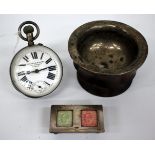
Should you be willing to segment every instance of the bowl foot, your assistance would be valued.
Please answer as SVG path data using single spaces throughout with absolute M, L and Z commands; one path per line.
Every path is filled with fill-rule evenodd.
M 91 80 L 86 77 L 82 76 L 81 74 L 77 72 L 77 78 L 80 84 L 85 90 L 94 95 L 104 97 L 110 97 L 122 94 L 125 91 L 129 88 L 135 75 L 134 73 L 129 79 L 125 80 L 120 80 L 117 82 L 108 84 L 108 82 L 103 80 L 102 81 L 97 79 L 91 79 Z

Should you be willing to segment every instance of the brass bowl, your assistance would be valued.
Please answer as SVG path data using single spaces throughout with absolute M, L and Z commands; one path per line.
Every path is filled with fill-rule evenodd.
M 70 55 L 73 60 L 75 67 L 77 70 L 77 74 L 78 80 L 82 87 L 91 93 L 100 96 L 105 96 L 105 97 L 118 95 L 125 91 L 130 85 L 136 73 L 136 71 L 144 62 L 147 56 L 148 52 L 148 48 L 147 43 L 143 36 L 138 31 L 131 27 L 125 24 L 119 22 L 113 21 L 94 21 L 85 24 L 76 29 L 71 35 L 69 40 L 68 47 Z

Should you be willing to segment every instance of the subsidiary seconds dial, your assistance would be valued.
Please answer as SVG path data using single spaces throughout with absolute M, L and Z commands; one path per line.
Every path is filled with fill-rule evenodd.
M 41 45 L 34 45 L 32 46 L 28 46 L 20 50 L 14 57 L 11 63 L 10 68 L 10 74 L 12 82 L 16 89 L 27 96 L 32 97 L 39 97 L 47 95 L 53 91 L 59 84 L 61 80 L 62 76 L 62 64 L 59 58 L 55 52 L 51 49 L 45 46 Z

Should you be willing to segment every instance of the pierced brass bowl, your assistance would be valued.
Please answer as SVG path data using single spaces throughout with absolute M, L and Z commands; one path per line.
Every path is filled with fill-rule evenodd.
M 111 21 L 96 21 L 88 23 L 81 26 L 74 31 L 71 35 L 69 40 L 68 47 L 71 57 L 77 70 L 77 74 L 78 80 L 82 87 L 91 93 L 100 96 L 105 96 L 105 97 L 118 95 L 125 91 L 130 85 L 136 73 L 136 71 L 144 62 L 147 56 L 148 52 L 148 48 L 147 43 L 143 36 L 139 32 L 133 28 L 125 24 L 119 22 Z

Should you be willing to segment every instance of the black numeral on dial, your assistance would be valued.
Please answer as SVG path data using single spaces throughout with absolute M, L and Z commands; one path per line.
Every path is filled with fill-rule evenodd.
M 21 81 L 26 82 L 28 81 L 27 77 L 25 76 L 21 78 Z
M 56 70 L 56 66 L 51 66 L 48 68 L 49 70 L 50 71 Z
M 42 60 L 44 53 L 42 53 L 40 59 Z
M 26 64 L 21 64 L 18 66 L 26 66 Z
M 38 57 L 37 52 L 31 52 L 31 55 L 33 59 L 38 59 Z
M 18 73 L 18 77 L 19 76 L 25 75 L 24 71 L 22 71 Z
M 48 64 L 52 59 L 50 58 L 44 63 Z
M 23 58 L 26 62 L 29 62 L 29 58 L 25 55 Z
M 55 74 L 49 72 L 47 78 L 53 80 L 55 79 Z
M 49 87 L 50 85 L 48 82 L 44 81 Z
M 30 80 L 27 88 L 30 89 L 32 88 L 32 84 L 33 84 Z

